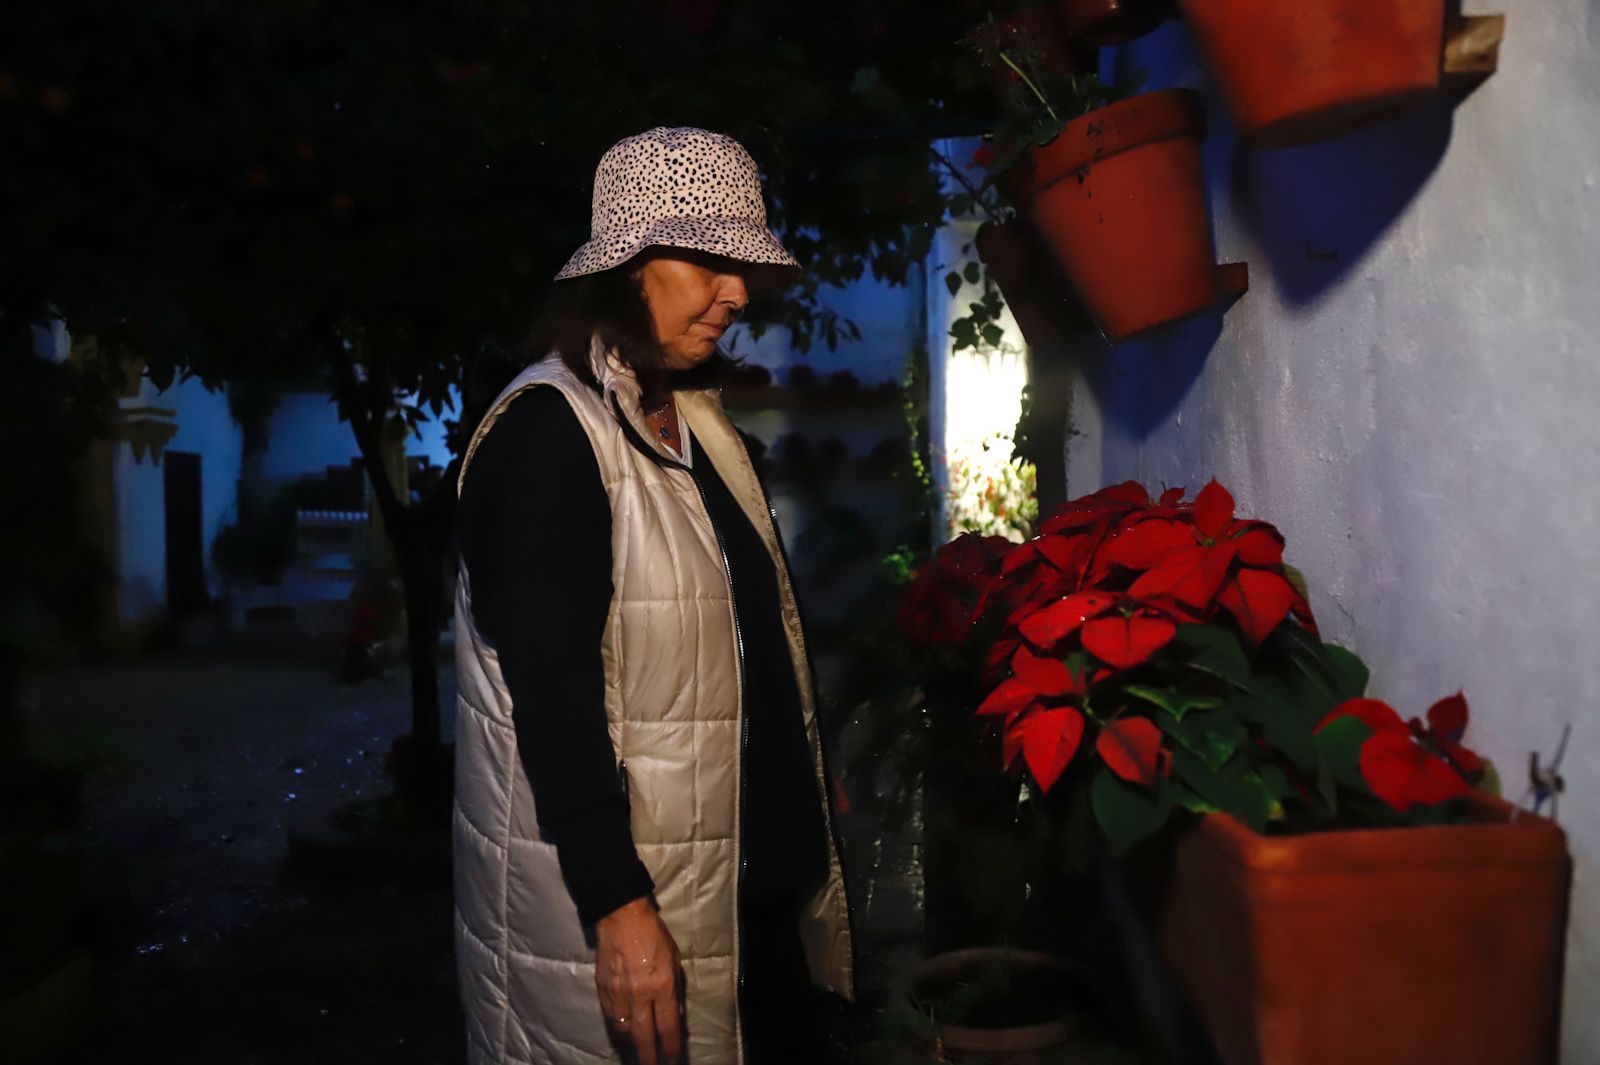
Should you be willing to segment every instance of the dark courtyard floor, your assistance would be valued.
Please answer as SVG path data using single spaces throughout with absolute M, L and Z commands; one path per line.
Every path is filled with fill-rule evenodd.
M 454 1063 L 464 1059 L 451 956 L 449 882 L 288 874 L 284 868 L 291 828 L 319 822 L 344 801 L 388 791 L 381 764 L 389 743 L 409 724 L 409 692 L 403 671 L 352 686 L 337 684 L 332 663 L 305 655 L 234 648 L 75 668 L 39 677 L 27 695 L 37 743 L 47 750 L 92 752 L 107 764 L 90 778 L 85 821 L 116 919 L 109 941 L 105 1004 L 70 1061 L 226 1065 L 258 1063 Z M 442 688 L 453 697 L 453 678 L 446 669 Z
M 102 938 L 104 1001 L 64 1065 L 159 1062 L 165 1065 L 447 1064 L 465 1060 L 452 957 L 447 851 L 441 845 L 406 875 L 306 848 L 328 840 L 329 815 L 349 803 L 390 793 L 382 767 L 390 742 L 410 727 L 409 687 L 403 668 L 352 686 L 338 683 L 331 657 L 316 650 L 236 644 L 231 647 L 177 651 L 146 659 L 76 666 L 36 676 L 24 694 L 36 748 L 59 756 L 93 758 L 83 821 L 110 933 Z M 857 965 L 866 981 L 914 948 L 918 903 L 907 871 L 861 883 L 866 867 L 884 867 L 885 845 L 855 823 L 845 827 L 856 883 L 858 931 L 875 939 Z M 454 696 L 454 671 L 445 665 L 440 680 L 448 733 Z M 859 1034 L 865 1014 L 857 1013 L 842 1026 Z

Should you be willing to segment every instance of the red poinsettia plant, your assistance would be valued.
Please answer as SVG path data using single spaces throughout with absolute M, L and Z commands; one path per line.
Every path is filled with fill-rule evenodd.
M 1468 707 L 1460 694 L 1438 702 L 1423 721 L 1404 722 L 1390 706 L 1364 695 L 1369 671 L 1351 651 L 1321 641 L 1302 580 L 1284 561 L 1284 537 L 1268 522 L 1238 517 L 1231 494 L 1214 480 L 1189 501 L 1178 488 L 1153 497 L 1137 482 L 1121 484 L 1066 504 L 1026 543 L 962 536 L 936 554 L 907 589 L 901 612 L 902 634 L 948 669 L 963 663 L 977 678 L 975 716 L 1000 734 L 1002 768 L 1023 767 L 1040 796 L 1066 792 L 1065 815 L 1093 821 L 1118 850 L 1163 825 L 1174 810 L 1229 812 L 1260 830 L 1419 823 L 1460 816 L 1458 800 L 1486 777 L 1487 764 L 1462 745 Z

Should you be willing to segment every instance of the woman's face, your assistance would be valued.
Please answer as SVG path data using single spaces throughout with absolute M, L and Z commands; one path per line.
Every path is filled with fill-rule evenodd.
M 691 369 L 707 360 L 716 350 L 718 341 L 743 310 L 749 300 L 745 279 L 750 267 L 734 260 L 685 250 L 667 249 L 653 253 L 630 274 L 638 280 L 651 314 L 655 336 L 667 367 L 675 372 Z

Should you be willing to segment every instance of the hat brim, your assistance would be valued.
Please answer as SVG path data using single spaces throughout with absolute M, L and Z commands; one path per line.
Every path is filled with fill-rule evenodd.
M 676 247 L 704 252 L 755 265 L 785 268 L 796 278 L 801 272 L 800 265 L 766 226 L 743 219 L 690 216 L 680 216 L 614 229 L 592 239 L 581 246 L 554 277 L 559 280 L 595 273 L 620 265 L 650 246 Z

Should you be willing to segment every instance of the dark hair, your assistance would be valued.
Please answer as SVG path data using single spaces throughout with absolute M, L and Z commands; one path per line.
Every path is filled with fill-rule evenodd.
M 641 400 L 647 410 L 663 405 L 671 388 L 707 387 L 721 380 L 739 362 L 720 350 L 694 370 L 673 373 L 665 364 L 655 338 L 651 316 L 640 283 L 627 273 L 632 261 L 610 269 L 555 282 L 527 339 L 527 353 L 531 361 L 556 356 L 582 381 L 598 391 L 600 387 L 591 363 L 591 338 L 598 335 L 602 343 L 613 349 L 636 376 L 641 388 Z

